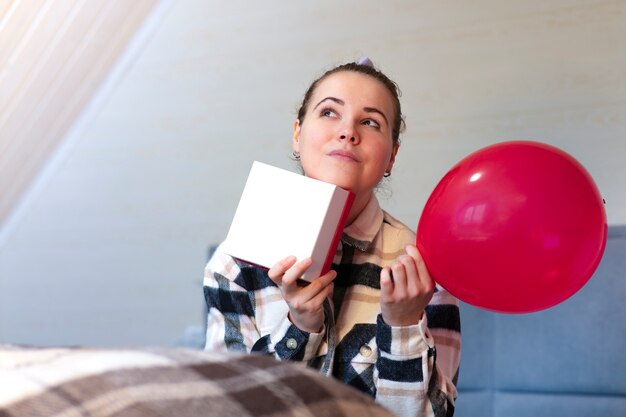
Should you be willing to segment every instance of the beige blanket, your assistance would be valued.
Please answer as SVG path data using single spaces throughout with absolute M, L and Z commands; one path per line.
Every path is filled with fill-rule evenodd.
M 277 416 L 390 417 L 389 413 L 374 403 L 371 398 L 336 381 L 322 376 L 300 364 L 277 361 L 270 357 L 217 353 L 184 349 L 146 349 L 24 348 L 0 345 L 0 417 L 71 417 L 137 416 L 146 417 L 169 416 L 183 417 L 216 416 L 250 417 L 255 416 Z

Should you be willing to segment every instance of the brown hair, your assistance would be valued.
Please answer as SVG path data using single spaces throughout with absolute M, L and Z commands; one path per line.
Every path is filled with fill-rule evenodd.
M 405 123 L 404 118 L 401 112 L 401 107 L 399 99 L 401 93 L 397 84 L 389 78 L 382 72 L 370 65 L 351 62 L 336 67 L 327 71 L 313 82 L 305 93 L 302 103 L 298 111 L 297 116 L 298 120 L 303 123 L 311 97 L 319 84 L 325 79 L 333 74 L 344 71 L 350 71 L 365 74 L 381 82 L 391 94 L 393 101 L 395 113 L 392 126 L 392 139 L 394 144 L 399 143 L 399 134 L 405 130 Z

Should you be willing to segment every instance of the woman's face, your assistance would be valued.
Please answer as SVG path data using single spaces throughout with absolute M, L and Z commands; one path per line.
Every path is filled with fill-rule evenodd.
M 392 125 L 395 114 L 391 94 L 381 82 L 365 74 L 349 71 L 341 71 L 333 74 L 321 81 L 312 95 L 303 121 L 296 120 L 294 125 L 293 150 L 300 153 L 300 161 L 307 176 L 337 185 L 354 193 L 359 197 L 369 195 L 380 181 L 384 173 L 391 170 L 398 147 L 392 141 Z

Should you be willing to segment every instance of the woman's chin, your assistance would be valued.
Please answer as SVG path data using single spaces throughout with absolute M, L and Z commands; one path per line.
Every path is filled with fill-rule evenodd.
M 325 175 L 319 175 L 321 176 L 312 177 L 324 182 L 332 184 L 344 189 L 351 191 L 353 190 L 354 184 L 346 180 L 345 175 L 341 176 Z

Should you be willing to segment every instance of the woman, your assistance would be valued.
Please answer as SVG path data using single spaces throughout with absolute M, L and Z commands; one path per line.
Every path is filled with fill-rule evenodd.
M 306 94 L 294 125 L 292 147 L 305 175 L 340 186 L 353 192 L 356 196 L 331 271 L 303 287 L 298 280 L 311 264 L 311 259 L 297 260 L 290 255 L 266 271 L 233 260 L 218 249 L 205 270 L 204 292 L 208 307 L 207 349 L 268 353 L 279 359 L 302 361 L 367 393 L 399 416 L 452 415 L 456 396 L 455 385 L 460 353 L 460 324 L 458 302 L 444 290 L 436 288 L 416 247 L 414 232 L 381 209 L 374 191 L 383 178 L 391 173 L 399 147 L 399 135 L 404 124 L 396 84 L 366 61 L 339 66 L 327 72 L 312 84 Z

